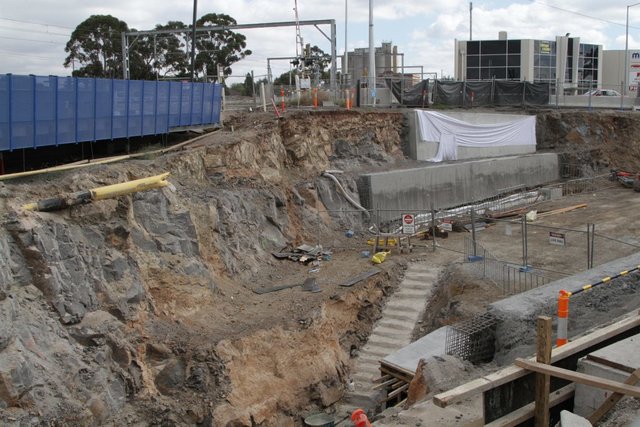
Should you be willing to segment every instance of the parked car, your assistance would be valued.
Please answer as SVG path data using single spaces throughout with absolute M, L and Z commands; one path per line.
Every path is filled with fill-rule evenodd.
M 621 95 L 618 91 L 614 90 L 606 89 L 594 89 L 582 94 L 585 96 L 615 96 L 620 97 Z

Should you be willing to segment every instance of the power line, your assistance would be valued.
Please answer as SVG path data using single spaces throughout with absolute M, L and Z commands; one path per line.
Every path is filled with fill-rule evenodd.
M 40 43 L 55 44 L 55 45 L 66 44 L 63 42 L 58 42 L 43 40 L 27 39 L 21 38 L 17 38 L 4 36 L 0 36 L 0 38 L 5 39 L 21 41 L 34 42 Z
M 558 10 L 580 16 L 590 19 L 599 21 L 613 25 L 621 26 L 622 27 L 626 27 L 626 24 L 613 21 L 589 15 L 584 13 L 566 9 L 553 5 L 537 0 L 533 0 L 532 2 Z M 629 28 L 640 29 L 640 27 L 629 26 Z
M 63 36 L 68 37 L 72 34 L 68 33 L 57 33 L 49 32 L 47 29 L 46 31 L 21 28 L 6 26 L 0 25 L 0 28 L 14 31 L 18 31 L 34 33 L 40 33 L 52 35 L 57 36 Z
M 39 59 L 46 60 L 48 61 L 53 59 L 54 60 L 59 60 L 60 58 L 59 57 L 45 56 L 39 56 L 21 53 L 19 53 L 11 51 L 0 50 L 0 52 L 4 55 L 16 56 L 20 56 Z
M 36 22 L 28 21 L 24 21 L 10 18 L 6 18 L 0 17 L 0 20 L 2 20 L 20 23 L 27 24 L 37 25 L 50 27 L 54 27 L 67 29 L 72 30 L 72 28 L 57 25 L 51 24 L 47 24 Z

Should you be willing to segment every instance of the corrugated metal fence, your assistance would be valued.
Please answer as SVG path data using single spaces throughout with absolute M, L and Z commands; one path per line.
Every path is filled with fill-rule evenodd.
M 0 75 L 0 151 L 51 146 L 88 141 L 96 141 L 166 133 L 172 128 L 215 124 L 220 122 L 221 100 L 221 88 L 220 84 L 180 82 L 124 80 L 23 75 Z

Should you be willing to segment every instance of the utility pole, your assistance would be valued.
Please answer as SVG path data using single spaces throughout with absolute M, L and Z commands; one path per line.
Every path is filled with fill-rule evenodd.
M 343 79 L 344 84 L 347 85 L 348 83 L 349 68 L 348 67 L 348 55 L 347 38 L 348 16 L 348 0 L 345 0 L 345 49 L 343 73 L 344 74 Z
M 191 59 L 191 81 L 194 82 L 195 80 L 195 59 L 196 31 L 197 9 L 197 0 L 194 0 L 193 12 L 192 31 Z
M 469 11 L 470 15 L 469 17 L 470 23 L 469 32 L 470 30 L 470 35 L 469 39 L 470 41 L 473 40 L 472 37 L 472 14 L 473 6 L 471 1 L 469 5 Z
M 375 57 L 375 53 L 373 27 L 373 0 L 369 0 L 369 89 L 372 99 L 372 105 L 376 105 L 376 80 Z

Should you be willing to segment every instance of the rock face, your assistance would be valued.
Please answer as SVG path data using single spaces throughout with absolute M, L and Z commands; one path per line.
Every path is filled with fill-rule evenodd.
M 245 290 L 242 285 L 259 279 L 265 266 L 273 263 L 271 252 L 290 244 L 300 244 L 317 233 L 316 206 L 336 195 L 334 185 L 318 175 L 332 164 L 337 139 L 359 147 L 362 163 L 383 163 L 400 156 L 402 114 L 328 116 L 320 114 L 276 121 L 272 120 L 219 137 L 214 135 L 210 143 L 154 160 L 143 160 L 0 184 L 0 424 L 7 425 L 91 425 L 106 424 L 219 425 L 216 420 L 251 425 L 253 418 L 274 426 L 310 404 L 331 405 L 340 395 L 350 347 L 340 343 L 359 317 L 359 300 L 337 303 L 348 315 L 336 323 L 337 314 L 319 316 L 313 326 L 291 331 L 269 325 L 252 327 L 260 332 L 235 336 L 232 321 L 226 336 L 208 331 L 206 321 L 215 326 L 233 316 L 230 306 L 243 311 L 241 301 L 232 306 L 218 304 Z M 21 204 L 61 193 L 76 191 L 152 175 L 169 170 L 175 191 L 164 188 L 49 213 L 23 212 Z M 286 346 L 288 338 L 305 344 L 312 337 L 325 347 L 313 349 L 321 361 L 303 376 L 304 360 L 289 373 L 283 364 L 273 378 L 272 366 L 258 360 L 260 354 L 271 360 L 279 353 L 269 344 L 261 354 L 245 350 L 261 340 Z M 242 377 L 246 367 L 254 365 L 264 371 L 265 388 L 282 376 L 293 394 L 287 397 L 273 396 L 266 405 L 258 402 L 265 396 L 244 393 L 253 386 Z M 287 357 L 293 362 L 299 353 L 292 348 Z M 336 198 L 331 206 L 349 206 Z M 322 196 L 314 181 L 323 182 Z M 350 178 L 345 178 L 344 183 L 353 192 Z
M 635 112 L 625 112 L 548 111 L 537 114 L 537 150 L 553 150 L 565 154 L 568 163 L 594 167 L 613 167 L 635 171 L 640 170 L 640 144 L 636 143 L 640 134 L 640 121 Z

